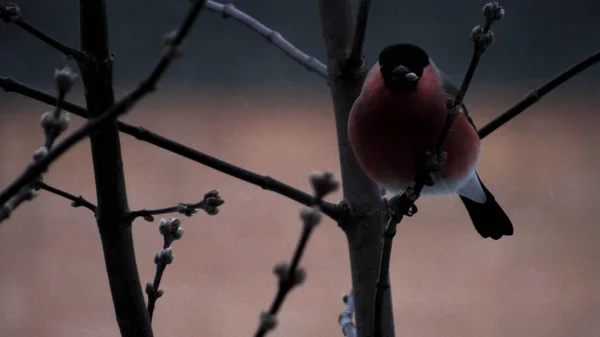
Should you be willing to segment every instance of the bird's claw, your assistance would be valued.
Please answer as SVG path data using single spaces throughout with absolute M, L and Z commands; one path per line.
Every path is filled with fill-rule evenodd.
M 447 152 L 445 151 L 441 151 L 437 153 L 434 153 L 428 152 L 427 165 L 428 167 L 432 168 L 436 168 L 442 165 L 446 162 L 447 158 Z
M 419 196 L 417 192 L 413 188 L 409 186 L 405 191 L 404 193 L 408 199 L 414 202 Z
M 418 211 L 418 209 L 416 205 L 414 204 L 412 204 L 407 210 L 404 214 L 405 215 L 411 217 L 417 213 Z
M 447 159 L 447 151 L 442 151 L 437 153 L 433 153 L 429 151 L 425 154 L 427 155 L 426 165 L 425 169 L 426 169 L 427 174 L 424 175 L 424 186 L 433 186 L 435 183 L 437 178 L 437 174 L 439 170 L 441 165 L 445 163 Z

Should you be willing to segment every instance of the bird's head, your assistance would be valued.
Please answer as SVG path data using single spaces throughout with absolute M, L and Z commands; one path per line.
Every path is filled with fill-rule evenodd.
M 425 68 L 431 63 L 428 54 L 421 48 L 412 44 L 404 43 L 402 44 L 394 44 L 386 47 L 379 53 L 379 60 L 380 72 L 385 84 L 386 88 L 394 92 L 409 93 L 415 90 L 419 81 L 423 75 Z

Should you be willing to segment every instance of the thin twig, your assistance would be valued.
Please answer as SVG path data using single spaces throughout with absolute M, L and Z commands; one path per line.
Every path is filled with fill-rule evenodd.
M 449 112 L 447 116 L 443 131 L 436 145 L 435 152 L 439 160 L 440 158 L 443 144 L 452 124 L 459 113 L 470 84 L 474 75 L 482 55 L 494 41 L 494 33 L 490 30 L 491 26 L 494 22 L 502 19 L 504 15 L 504 9 L 496 2 L 490 2 L 484 6 L 483 12 L 485 19 L 484 27 L 477 26 L 473 29 L 470 36 L 474 47 L 473 54 L 467 71 L 460 88 L 457 94 L 449 108 Z
M 44 158 L 52 147 L 57 137 L 61 135 L 68 126 L 69 122 L 69 116 L 62 113 L 61 105 L 68 92 L 73 88 L 77 75 L 68 67 L 61 69 L 56 69 L 55 74 L 55 81 L 58 91 L 54 112 L 45 112 L 42 116 L 41 123 L 45 136 L 45 144 L 34 152 L 33 159 L 34 164 Z M 7 219 L 9 215 L 25 201 L 31 201 L 37 194 L 34 190 L 37 181 L 41 181 L 42 178 L 40 174 L 36 179 L 28 183 L 17 192 L 16 196 L 12 197 L 15 200 L 9 201 L 2 205 L 3 210 L 0 215 L 0 223 Z
M 469 67 L 458 94 L 447 106 L 448 111 L 444 125 L 433 152 L 429 152 L 425 161 L 416 174 L 414 184 L 399 196 L 395 196 L 388 202 L 389 210 L 388 222 L 384 232 L 382 254 L 378 280 L 376 286 L 376 293 L 374 306 L 374 325 L 375 337 L 381 337 L 383 329 L 383 294 L 390 289 L 389 276 L 389 271 L 393 239 L 397 230 L 397 226 L 402 220 L 404 216 L 413 216 L 418 210 L 415 204 L 425 186 L 435 184 L 431 177 L 445 161 L 445 155 L 443 147 L 450 129 L 459 111 L 482 54 L 493 42 L 493 34 L 490 30 L 492 23 L 501 19 L 504 15 L 504 9 L 496 2 L 490 2 L 484 6 L 483 12 L 485 19 L 485 24 L 483 28 L 478 26 L 472 31 L 471 36 L 474 46 L 474 51 Z
M 173 262 L 174 256 L 172 252 L 171 244 L 176 240 L 180 240 L 184 232 L 179 219 L 175 218 L 166 219 L 162 218 L 159 227 L 159 231 L 163 237 L 163 247 L 155 256 L 154 261 L 156 265 L 156 272 L 152 283 L 148 282 L 146 285 L 146 291 L 148 298 L 147 310 L 151 321 L 152 319 L 157 299 L 161 297 L 165 292 L 160 288 L 160 283 L 164 274 L 166 267 Z
M 45 134 L 45 142 L 44 146 L 48 149 L 51 149 L 58 135 L 60 129 L 48 130 Z M 57 96 L 57 101 L 54 112 L 52 117 L 57 121 L 60 117 L 62 109 L 62 104 L 64 101 L 66 94 L 64 91 L 59 91 L 58 98 Z
M 88 201 L 80 195 L 76 196 L 65 191 L 52 186 L 47 184 L 40 180 L 35 183 L 34 188 L 37 189 L 41 189 L 62 197 L 72 201 L 71 206 L 76 208 L 77 207 L 85 207 L 91 211 L 95 214 L 97 209 L 96 205 Z
M 292 59 L 300 64 L 310 71 L 314 72 L 324 79 L 327 79 L 327 67 L 321 62 L 315 58 L 305 53 L 296 47 L 282 36 L 279 32 L 273 30 L 251 16 L 238 9 L 232 4 L 224 4 L 214 1 L 208 0 L 206 3 L 206 9 L 213 12 L 220 13 L 224 19 L 233 18 L 265 38 L 272 44 L 283 52 Z
M 0 77 L 0 87 L 6 92 L 14 92 L 19 94 L 50 105 L 55 106 L 59 103 L 56 97 L 52 95 L 29 86 L 18 81 L 10 77 Z M 66 101 L 62 101 L 62 108 L 76 115 L 87 119 L 89 116 L 87 109 L 79 105 Z
M 271 191 L 308 206 L 318 202 L 324 214 L 335 220 L 339 220 L 347 215 L 347 210 L 336 204 L 322 200 L 318 200 L 309 194 L 294 187 L 267 175 L 262 175 L 234 165 L 167 138 L 144 128 L 130 125 L 123 123 L 118 125 L 120 130 L 140 140 L 147 142 L 174 153 L 236 178 L 257 186 L 265 190 Z
M 362 54 L 363 56 L 363 48 L 367 27 L 367 25 L 371 0 L 361 0 L 359 6 L 356 17 L 354 35 L 351 48 L 350 53 L 348 57 L 348 62 L 353 62 L 359 64 L 363 61 Z
M 427 174 L 425 169 L 421 169 L 417 173 L 413 189 L 408 189 L 403 194 L 394 196 L 387 202 L 389 207 L 389 218 L 384 232 L 382 253 L 378 279 L 376 285 L 376 291 L 374 305 L 374 336 L 378 337 L 382 337 L 383 312 L 384 294 L 390 290 L 389 270 L 393 239 L 396 233 L 397 226 L 402 220 L 404 215 L 411 216 L 415 214 L 417 209 L 414 204 L 425 185 L 426 176 Z
M 8 5 L 0 5 L 0 20 L 9 23 L 13 23 L 51 47 L 62 53 L 66 56 L 74 59 L 79 62 L 85 63 L 86 62 L 91 62 L 90 57 L 78 50 L 65 45 L 50 37 L 30 24 L 21 16 L 19 8 L 14 4 Z
M 219 195 L 218 190 L 212 190 L 204 194 L 203 200 L 197 203 L 180 203 L 175 206 L 158 209 L 133 211 L 129 213 L 129 218 L 131 222 L 138 217 L 142 217 L 147 221 L 154 221 L 153 215 L 161 215 L 176 212 L 185 215 L 189 217 L 196 213 L 199 209 L 203 209 L 207 214 L 212 215 L 218 214 L 220 210 L 219 207 L 225 202 Z
M 534 104 L 538 102 L 541 98 L 571 78 L 590 67 L 594 65 L 600 61 L 600 51 L 597 52 L 577 63 L 540 87 L 530 92 L 526 97 L 502 114 L 478 130 L 478 134 L 481 140 Z
M 184 38 L 189 32 L 195 20 L 200 12 L 203 8 L 204 1 L 196 0 L 182 25 L 170 42 L 168 50 L 162 57 L 152 72 L 138 87 L 138 88 L 126 96 L 107 111 L 98 117 L 89 121 L 61 142 L 43 158 L 28 167 L 22 174 L 0 193 L 0 205 L 4 204 L 22 188 L 46 170 L 50 164 L 74 145 L 105 124 L 113 120 L 119 116 L 127 112 L 142 98 L 154 90 L 156 83 L 165 72 L 176 55 L 177 50 Z
M 274 329 L 277 323 L 276 317 L 286 298 L 290 291 L 303 282 L 306 277 L 306 272 L 299 265 L 309 239 L 313 231 L 321 220 L 321 215 L 318 210 L 318 205 L 311 207 L 307 207 L 301 210 L 300 214 L 303 224 L 303 228 L 290 263 L 285 262 L 281 262 L 275 265 L 274 272 L 278 278 L 278 290 L 268 311 L 261 313 L 260 319 L 260 323 L 253 337 L 263 337 L 270 331 Z M 339 182 L 333 179 L 333 174 L 329 171 L 311 173 L 310 179 L 316 199 L 320 199 L 339 188 Z
M 147 129 L 120 121 L 116 121 L 120 131 L 132 136 L 139 140 L 144 141 L 219 171 L 223 173 L 276 193 L 307 206 L 314 204 L 317 200 L 311 195 L 269 176 L 258 174 L 219 159 L 167 138 Z M 0 77 L 0 87 L 9 92 L 15 92 L 42 102 L 52 105 L 56 104 L 56 98 L 48 94 L 26 85 L 8 77 Z M 320 200 L 320 207 L 324 214 L 335 220 L 340 220 L 347 216 L 347 210 L 341 206 L 322 200 Z M 62 104 L 63 109 L 81 117 L 87 118 L 89 114 L 85 108 L 67 101 Z

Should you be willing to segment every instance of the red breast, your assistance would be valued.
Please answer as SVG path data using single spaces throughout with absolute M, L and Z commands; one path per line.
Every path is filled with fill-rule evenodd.
M 379 64 L 375 64 L 367 76 L 360 95 L 355 102 L 350 113 L 348 126 L 349 140 L 360 166 L 370 178 L 381 185 L 390 186 L 412 182 L 416 172 L 425 159 L 426 152 L 432 150 L 443 128 L 447 114 L 446 102 L 449 95 L 444 91 L 435 68 L 429 64 L 424 70 L 416 89 L 408 94 L 392 92 L 386 88 L 379 69 Z M 446 181 L 450 182 L 464 179 L 474 170 L 479 157 L 480 141 L 477 133 L 464 114 L 460 114 L 455 120 L 446 139 L 444 149 L 448 155 L 446 163 L 442 166 L 441 171 Z

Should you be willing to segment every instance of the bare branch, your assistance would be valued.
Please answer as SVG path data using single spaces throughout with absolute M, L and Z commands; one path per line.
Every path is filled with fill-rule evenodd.
M 361 290 L 355 293 L 355 320 L 358 337 L 373 336 L 373 304 L 376 292 L 377 271 L 380 264 L 385 211 L 378 187 L 363 171 L 357 161 L 349 142 L 348 129 L 348 117 L 353 104 L 360 92 L 367 72 L 364 63 L 346 63 L 348 52 L 351 48 L 355 25 L 351 0 L 319 0 L 319 8 L 322 34 L 327 55 L 328 85 L 332 99 L 335 115 L 337 140 L 343 187 L 344 202 L 351 211 L 352 215 L 338 222 L 347 238 L 351 269 L 353 289 Z M 390 292 L 386 292 L 385 323 L 385 331 L 388 336 L 394 336 L 393 311 Z
M 56 68 L 55 73 L 55 81 L 58 91 L 56 102 L 56 106 L 54 112 L 45 112 L 42 116 L 41 123 L 45 136 L 45 144 L 34 152 L 33 159 L 34 164 L 44 158 L 52 147 L 55 141 L 67 128 L 69 124 L 69 115 L 62 113 L 61 105 L 64 99 L 75 83 L 77 76 L 68 66 L 60 70 Z M 3 211 L 0 217 L 0 223 L 4 220 L 17 208 L 25 201 L 31 200 L 37 195 L 34 190 L 35 189 L 36 179 L 22 187 L 12 201 L 9 200 L 6 204 L 2 206 Z M 41 174 L 37 178 L 37 180 L 42 180 Z
M 132 136 L 139 140 L 144 141 L 229 175 L 260 187 L 274 192 L 305 205 L 312 205 L 317 201 L 313 196 L 269 176 L 261 175 L 229 163 L 196 150 L 183 144 L 171 140 L 143 127 L 131 125 L 117 120 L 117 125 L 120 131 Z M 54 105 L 57 101 L 55 97 L 19 82 L 12 78 L 0 77 L 0 87 L 9 92 L 15 92 L 48 104 Z M 320 207 L 324 214 L 335 220 L 339 220 L 347 217 L 347 209 L 335 204 L 321 200 Z M 62 103 L 63 109 L 86 119 L 89 115 L 85 108 L 66 101 Z
M 294 288 L 302 284 L 306 277 L 306 273 L 304 269 L 298 266 L 302 257 L 311 234 L 322 219 L 317 207 L 305 207 L 299 212 L 303 223 L 303 228 L 290 263 L 284 262 L 277 263 L 274 268 L 274 272 L 278 278 L 278 290 L 275 296 L 268 312 L 262 312 L 260 318 L 260 324 L 253 337 L 262 337 L 275 328 L 277 324 L 276 316 L 283 304 L 289 292 Z M 329 171 L 321 172 L 313 172 L 310 176 L 310 181 L 317 199 L 319 199 L 339 188 L 339 182 L 333 179 L 333 174 Z
M 41 102 L 54 106 L 58 105 L 58 99 L 54 96 L 31 87 L 16 80 L 10 77 L 0 77 L 0 87 L 6 92 L 14 92 Z M 89 114 L 86 108 L 66 101 L 63 101 L 61 105 L 63 109 L 84 118 L 88 118 Z
M 453 108 L 462 104 L 467 91 L 475 72 L 477 66 L 482 55 L 488 47 L 492 45 L 494 41 L 494 34 L 490 29 L 493 22 L 501 19 L 504 15 L 504 11 L 497 2 L 490 2 L 484 6 L 484 11 L 485 23 L 483 27 L 477 25 L 471 32 L 470 37 L 474 46 L 474 52 L 466 74 L 459 91 L 454 100 Z M 489 12 L 495 10 L 494 13 Z
M 76 196 L 65 191 L 49 185 L 45 183 L 41 180 L 35 182 L 34 189 L 39 190 L 39 189 L 44 190 L 72 201 L 71 206 L 76 208 L 77 207 L 84 207 L 96 214 L 97 206 L 88 201 L 80 195 Z
M 488 47 L 492 45 L 494 41 L 494 33 L 490 30 L 491 26 L 494 22 L 502 19 L 504 15 L 504 9 L 500 6 L 498 2 L 490 2 L 484 6 L 483 11 L 485 22 L 484 27 L 476 26 L 472 31 L 470 36 L 474 46 L 473 54 L 469 66 L 458 93 L 449 107 L 449 110 L 442 134 L 439 138 L 436 146 L 435 153 L 440 159 L 443 143 L 452 124 L 459 113 L 468 89 L 481 57 Z
M 447 106 L 448 110 L 446 121 L 436 144 L 435 152 L 428 153 L 424 164 L 417 172 L 412 187 L 407 188 L 405 192 L 390 199 L 388 203 L 388 222 L 383 237 L 383 247 L 375 300 L 374 314 L 375 337 L 383 337 L 383 304 L 384 294 L 388 292 L 390 287 L 389 270 L 393 239 L 397 230 L 397 226 L 402 220 L 404 216 L 413 216 L 418 210 L 415 203 L 424 187 L 433 185 L 432 173 L 436 172 L 444 162 L 446 157 L 442 149 L 450 129 L 456 117 L 460 111 L 460 107 L 465 96 L 481 56 L 493 41 L 493 34 L 490 30 L 492 23 L 504 17 L 504 9 L 496 2 L 492 2 L 485 5 L 483 11 L 486 22 L 484 28 L 477 27 L 473 30 L 472 39 L 474 46 L 474 53 L 467 72 L 458 94 Z
M 581 72 L 594 65 L 600 61 L 600 51 L 595 52 L 595 53 L 572 66 L 545 84 L 529 93 L 526 97 L 502 114 L 478 130 L 479 137 L 482 139 L 486 137 L 500 127 L 540 100 L 544 96 L 562 84 Z
M 155 145 L 166 150 L 192 160 L 226 174 L 262 188 L 274 192 L 305 205 L 311 205 L 318 201 L 323 213 L 335 220 L 339 220 L 347 216 L 347 209 L 338 205 L 322 200 L 318 200 L 311 195 L 267 175 L 261 175 L 229 163 L 217 158 L 201 152 L 185 145 L 174 141 L 146 129 L 123 123 L 119 124 L 120 130 L 137 138 L 138 139 Z
M 367 27 L 367 25 L 371 0 L 361 0 L 357 13 L 355 25 L 354 35 L 350 52 L 348 59 L 349 63 L 359 64 L 363 62 L 363 48 Z
M 51 47 L 62 53 L 66 56 L 74 59 L 79 62 L 86 63 L 91 61 L 90 57 L 82 52 L 73 48 L 67 46 L 48 36 L 27 22 L 21 15 L 19 7 L 15 4 L 9 4 L 7 5 L 0 5 L 0 20 L 7 23 L 13 23 Z
M 189 32 L 193 23 L 203 7 L 204 1 L 197 0 L 193 5 L 182 25 L 170 43 L 168 48 L 168 52 L 164 54 L 152 72 L 138 87 L 138 88 L 126 96 L 107 111 L 103 113 L 95 119 L 89 121 L 83 126 L 74 132 L 60 143 L 42 159 L 31 165 L 14 181 L 0 193 L 0 206 L 5 203 L 23 187 L 48 168 L 51 163 L 73 146 L 93 132 L 113 120 L 117 117 L 127 112 L 142 98 L 154 90 L 156 82 L 160 79 L 176 55 L 176 51 L 184 38 Z
M 206 3 L 206 9 L 213 12 L 220 13 L 224 19 L 233 18 L 257 33 L 262 36 L 292 59 L 300 64 L 310 71 L 314 72 L 323 78 L 327 79 L 327 69 L 325 65 L 315 58 L 305 53 L 296 47 L 287 40 L 278 32 L 273 30 L 251 16 L 239 10 L 232 4 L 224 4 L 214 1 L 208 0 Z
M 0 222 L 1 222 L 9 218 L 13 211 L 26 201 L 31 201 L 37 196 L 37 192 L 33 188 L 28 187 L 23 188 L 11 199 L 5 203 L 0 206 Z
M 151 321 L 152 319 L 157 299 L 161 297 L 164 293 L 163 289 L 160 289 L 160 283 L 166 267 L 173 262 L 174 257 L 171 246 L 173 241 L 181 239 L 184 232 L 183 228 L 179 226 L 181 223 L 179 219 L 175 218 L 166 219 L 162 218 L 159 227 L 159 231 L 164 238 L 163 247 L 155 256 L 154 261 L 156 265 L 156 270 L 153 282 L 151 284 L 149 281 L 146 285 L 146 292 L 148 296 L 148 303 L 147 308 Z
M 153 215 L 158 215 L 176 212 L 185 215 L 189 217 L 196 213 L 199 209 L 203 209 L 207 214 L 212 215 L 218 214 L 220 210 L 219 207 L 225 202 L 219 195 L 218 190 L 211 190 L 205 194 L 203 200 L 197 203 L 180 203 L 175 206 L 165 208 L 150 210 L 142 210 L 131 212 L 130 211 L 129 218 L 132 222 L 136 217 L 142 217 L 147 221 L 154 221 Z

